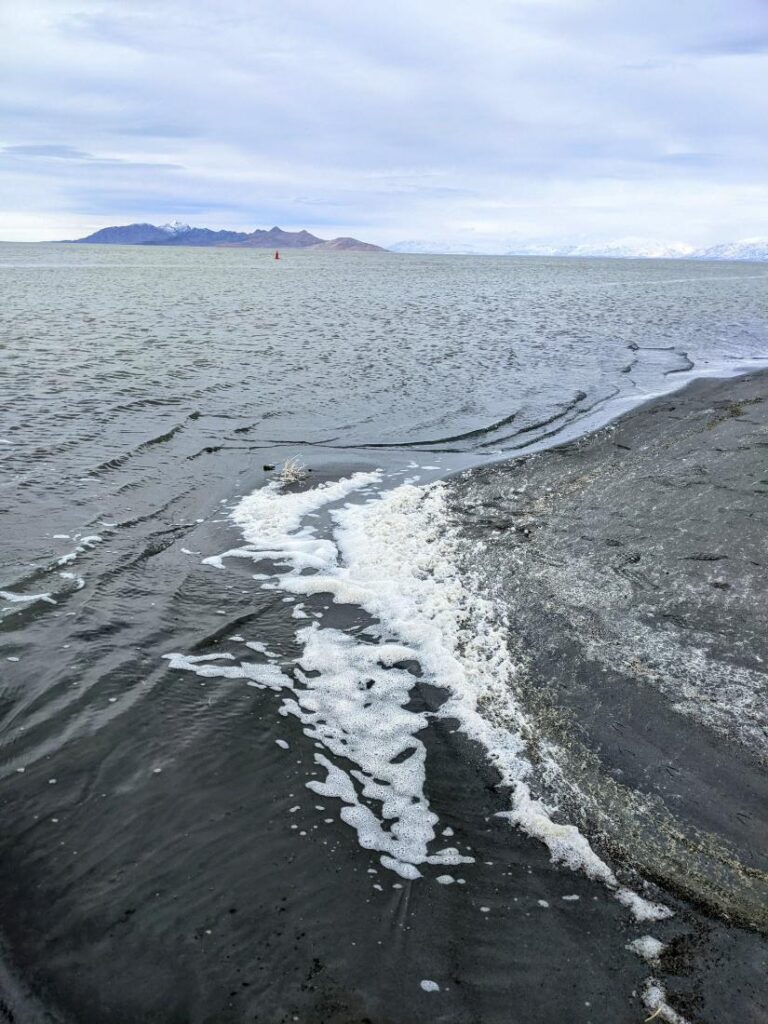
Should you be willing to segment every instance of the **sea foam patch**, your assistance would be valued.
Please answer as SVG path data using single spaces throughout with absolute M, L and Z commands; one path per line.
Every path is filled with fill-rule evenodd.
M 363 639 L 315 623 L 296 632 L 304 650 L 290 677 L 275 665 L 228 665 L 177 654 L 169 656 L 173 667 L 252 682 L 286 691 L 280 713 L 297 717 L 307 735 L 323 746 L 314 759 L 326 778 L 308 784 L 317 794 L 342 802 L 341 819 L 355 829 L 361 846 L 380 852 L 382 865 L 407 878 L 418 878 L 422 864 L 459 864 L 470 860 L 454 848 L 435 849 L 438 823 L 425 795 L 426 753 L 418 734 L 429 724 L 427 714 L 405 708 L 416 680 L 398 663 L 417 660 L 424 679 L 444 689 L 448 700 L 433 714 L 458 720 L 464 733 L 482 745 L 512 794 L 510 808 L 501 815 L 547 846 L 554 861 L 604 883 L 639 920 L 661 920 L 672 912 L 620 886 L 614 874 L 575 826 L 554 820 L 552 809 L 532 795 L 529 784 L 532 771 L 523 737 L 532 727 L 515 696 L 515 671 L 506 640 L 507 622 L 458 570 L 458 537 L 448 517 L 445 486 L 439 482 L 421 488 L 408 483 L 380 494 L 368 492 L 382 477 L 378 472 L 362 473 L 300 493 L 286 493 L 272 483 L 243 499 L 230 513 L 247 543 L 204 562 L 221 568 L 226 557 L 272 558 L 281 568 L 263 585 L 297 595 L 327 594 L 336 603 L 355 605 L 372 616 L 389 639 Z M 358 490 L 366 500 L 331 511 L 335 526 L 332 538 L 320 537 L 305 519 L 320 508 L 344 499 Z M 542 753 L 552 772 L 558 771 L 555 749 L 544 746 Z
M 230 653 L 190 656 L 179 653 L 166 654 L 170 667 L 210 678 L 244 679 L 248 684 L 284 691 L 280 713 L 298 718 L 305 733 L 327 752 L 315 754 L 315 762 L 325 776 L 306 785 L 319 795 L 341 801 L 340 818 L 356 831 L 361 847 L 379 852 L 382 865 L 406 879 L 419 878 L 421 864 L 455 865 L 474 861 L 454 848 L 435 841 L 437 820 L 424 793 L 426 751 L 417 734 L 427 726 L 427 714 L 405 709 L 415 678 L 397 663 L 414 660 L 418 653 L 407 644 L 367 641 L 314 623 L 297 631 L 304 650 L 290 676 L 276 665 L 239 661 Z M 337 569 L 338 549 L 334 541 L 316 537 L 314 527 L 301 526 L 304 517 L 310 512 L 379 481 L 380 473 L 357 474 L 347 479 L 298 494 L 286 494 L 272 484 L 244 500 L 233 510 L 232 518 L 242 528 L 247 544 L 204 561 L 219 568 L 226 557 L 272 558 L 289 569 L 277 577 L 279 587 L 288 591 L 292 579 L 328 581 L 328 572 Z M 246 641 L 246 646 L 262 655 L 276 657 L 262 642 Z M 314 570 L 316 575 L 297 577 L 296 572 Z
M 37 594 L 27 595 L 5 590 L 0 590 L 0 600 L 15 604 L 29 604 L 41 601 L 53 604 L 56 603 L 49 592 Z
M 438 818 L 430 809 L 424 792 L 426 749 L 416 734 L 427 726 L 426 714 L 405 709 L 415 679 L 405 670 L 392 666 L 415 657 L 415 650 L 399 644 L 375 644 L 362 642 L 336 629 L 321 629 L 316 625 L 298 631 L 304 647 L 298 672 L 303 687 L 294 691 L 294 701 L 285 701 L 284 710 L 298 716 L 306 734 L 319 741 L 335 756 L 360 767 L 344 771 L 322 754 L 315 754 L 315 762 L 327 771 L 324 782 L 309 781 L 308 787 L 323 797 L 336 797 L 345 804 L 340 818 L 356 830 L 361 846 L 381 852 L 382 865 L 410 880 L 421 875 L 415 865 L 472 862 L 452 847 L 429 852 Z
M 595 852 L 586 838 L 574 825 L 555 820 L 552 808 L 533 797 L 528 783 L 532 772 L 522 737 L 533 728 L 515 696 L 514 681 L 517 669 L 510 655 L 507 640 L 508 624 L 498 610 L 459 571 L 459 539 L 448 514 L 445 484 L 436 483 L 422 488 L 405 484 L 364 505 L 348 505 L 334 514 L 340 559 L 325 577 L 326 590 L 334 600 L 359 604 L 416 652 L 425 678 L 448 690 L 449 698 L 435 714 L 458 720 L 464 733 L 481 744 L 511 790 L 511 807 L 501 815 L 547 846 L 553 860 L 605 884 L 639 921 L 660 920 L 673 915 L 669 908 L 647 900 L 619 884 L 614 872 Z M 295 592 L 319 592 L 324 584 L 322 575 L 286 578 L 281 584 Z M 559 774 L 556 748 L 540 742 L 540 753 L 550 774 Z
M 349 505 L 335 513 L 340 561 L 325 574 L 284 578 L 280 584 L 296 593 L 328 592 L 335 601 L 360 605 L 415 651 L 425 676 L 448 691 L 448 699 L 437 714 L 459 720 L 466 734 L 481 743 L 515 796 L 508 818 L 547 844 L 554 859 L 613 885 L 616 879 L 574 826 L 555 824 L 543 803 L 533 800 L 525 780 L 531 770 L 520 733 L 529 725 L 509 686 L 516 670 L 509 655 L 504 633 L 505 623 L 498 619 L 491 603 L 468 588 L 457 570 L 456 537 L 448 522 L 443 485 L 420 488 L 405 484 L 364 505 Z
M 669 1005 L 664 987 L 656 978 L 649 978 L 645 984 L 642 995 L 644 1005 L 651 1015 L 645 1021 L 657 1019 L 663 1021 L 667 1024 L 689 1024 L 686 1019 Z
M 305 569 L 326 569 L 336 561 L 337 549 L 332 540 L 317 538 L 315 527 L 302 525 L 302 521 L 313 512 L 381 480 L 381 471 L 357 472 L 348 478 L 322 484 L 315 488 L 299 492 L 284 492 L 279 483 L 273 481 L 240 501 L 231 512 L 231 519 L 240 527 L 247 546 L 235 548 L 221 554 L 203 559 L 203 563 L 222 568 L 224 557 L 249 557 L 255 560 L 269 558 L 290 563 L 295 572 Z

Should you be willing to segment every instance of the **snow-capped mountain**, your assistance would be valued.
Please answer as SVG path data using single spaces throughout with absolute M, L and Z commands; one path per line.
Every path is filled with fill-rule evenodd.
M 169 235 L 174 236 L 182 235 L 192 230 L 191 226 L 177 220 L 177 221 L 160 226 L 160 230 L 165 232 Z
M 543 244 L 517 240 L 497 240 L 484 243 L 468 243 L 452 241 L 410 240 L 399 242 L 390 247 L 393 252 L 428 254 L 463 254 L 591 257 L 614 258 L 683 258 L 694 254 L 694 248 L 684 243 L 631 238 L 626 238 L 604 243 L 589 243 L 574 245 Z
M 446 254 L 461 255 L 499 254 L 502 250 L 492 245 L 487 249 L 476 245 L 458 242 L 426 240 L 404 240 L 389 247 L 390 251 L 402 253 L 417 254 L 427 254 L 442 255 Z
M 604 242 L 565 245 L 545 244 L 516 240 L 499 240 L 482 243 L 468 243 L 445 241 L 413 240 L 399 242 L 389 248 L 399 253 L 535 256 L 634 259 L 700 259 L 768 261 L 768 238 L 760 237 L 698 249 L 684 242 L 628 237 Z
M 699 259 L 763 261 L 768 260 L 768 237 L 755 237 L 698 250 L 691 257 Z
M 694 252 L 694 247 L 681 242 L 671 242 L 633 238 L 625 238 L 601 244 L 583 244 L 560 250 L 555 254 L 580 257 L 625 258 L 645 259 L 650 258 L 664 258 L 669 259 L 690 257 Z

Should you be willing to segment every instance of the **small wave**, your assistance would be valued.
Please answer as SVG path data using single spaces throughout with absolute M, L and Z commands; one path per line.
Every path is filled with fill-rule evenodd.
M 356 447 L 374 449 L 387 449 L 414 448 L 451 443 L 480 437 L 493 432 L 513 422 L 518 416 L 520 412 L 515 412 L 487 426 L 477 428 L 458 434 L 434 439 L 405 442 L 373 443 L 355 446 Z
M 681 359 L 682 365 L 668 370 L 663 373 L 665 377 L 673 374 L 682 373 L 687 373 L 695 368 L 695 364 L 686 351 L 675 350 L 675 354 Z
M 184 421 L 176 424 L 169 430 L 140 443 L 136 447 L 110 459 L 103 461 L 90 471 L 92 475 L 97 475 L 120 468 L 131 459 L 151 449 L 156 446 L 170 442 L 175 437 L 184 430 L 189 422 L 197 420 L 202 415 L 198 412 L 191 412 Z
M 56 603 L 50 592 L 28 595 L 20 594 L 6 590 L 0 590 L 0 598 L 12 604 L 30 604 L 42 601 L 52 604 Z
M 566 403 L 558 412 L 545 419 L 533 423 L 521 428 L 515 432 L 502 438 L 494 439 L 485 443 L 480 447 L 487 447 L 491 445 L 497 445 L 513 439 L 518 436 L 538 430 L 562 419 L 578 406 L 588 396 L 585 392 L 579 391 L 570 402 Z

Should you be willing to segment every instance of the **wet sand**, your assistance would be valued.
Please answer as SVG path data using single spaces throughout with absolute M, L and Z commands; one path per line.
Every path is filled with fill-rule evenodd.
M 651 401 L 602 431 L 530 458 L 470 471 L 451 484 L 453 513 L 467 540 L 466 567 L 509 612 L 509 643 L 523 670 L 516 686 L 537 727 L 530 746 L 555 743 L 563 776 L 539 780 L 541 791 L 557 801 L 613 863 L 621 863 L 701 909 L 726 942 L 730 923 L 764 933 L 768 930 L 768 776 L 766 772 L 768 635 L 765 628 L 768 588 L 768 374 L 764 372 L 727 380 L 699 380 L 673 395 Z M 720 984 L 727 990 L 734 959 L 719 958 Z M 754 975 L 755 1000 L 765 1006 L 766 980 Z

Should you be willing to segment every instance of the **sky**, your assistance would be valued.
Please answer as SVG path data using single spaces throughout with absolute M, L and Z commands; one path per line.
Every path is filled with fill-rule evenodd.
M 768 234 L 768 0 L 182 0 L 6 0 L 0 4 L 0 239 L 25 241 L 77 237 L 108 224 L 176 221 L 217 228 L 304 227 L 325 238 L 348 234 L 385 245 L 408 239 L 434 239 L 486 245 L 499 240 L 546 244 L 597 243 L 632 237 L 686 242 L 698 246 Z

